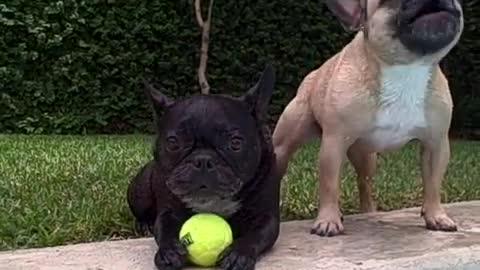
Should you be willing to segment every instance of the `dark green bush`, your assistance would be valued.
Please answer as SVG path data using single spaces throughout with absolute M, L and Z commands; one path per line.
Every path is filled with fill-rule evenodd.
M 196 77 L 200 39 L 200 32 L 194 19 L 192 1 L 178 0 L 127 1 L 71 0 L 45 1 L 10 0 L 0 4 L 0 100 L 0 133 L 55 133 L 59 134 L 126 133 L 150 131 L 151 113 L 145 102 L 141 84 L 141 77 L 152 75 L 164 86 L 170 96 L 180 96 L 199 93 Z M 214 7 L 208 73 L 212 91 L 239 95 L 252 83 L 267 60 L 277 67 L 278 87 L 276 91 L 271 112 L 273 122 L 293 95 L 300 81 L 308 72 L 319 65 L 347 42 L 352 35 L 343 31 L 320 1 L 264 1 L 234 1 L 216 0 Z M 467 18 L 465 33 L 460 44 L 445 61 L 444 66 L 449 77 L 456 104 L 454 127 L 459 130 L 480 128 L 480 98 L 475 90 L 479 80 L 480 41 L 477 27 L 480 16 L 479 1 L 465 2 Z

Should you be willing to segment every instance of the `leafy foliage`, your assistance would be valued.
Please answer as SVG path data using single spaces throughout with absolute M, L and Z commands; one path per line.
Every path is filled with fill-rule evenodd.
M 0 4 L 0 116 L 0 133 L 51 133 L 58 134 L 129 133 L 150 131 L 151 113 L 143 96 L 141 77 L 154 76 L 172 97 L 184 96 L 200 92 L 196 78 L 200 44 L 200 32 L 195 21 L 192 1 L 180 0 L 123 1 L 107 0 L 68 0 L 46 1 L 11 0 Z M 208 67 L 207 72 L 212 91 L 240 95 L 252 82 L 268 60 L 277 68 L 278 85 L 271 110 L 273 122 L 294 94 L 303 77 L 342 47 L 352 35 L 342 29 L 323 4 L 317 1 L 233 1 L 217 0 L 214 5 Z M 480 129 L 480 98 L 475 90 L 479 80 L 480 42 L 477 23 L 480 13 L 479 0 L 464 2 L 467 20 L 465 33 L 459 45 L 444 63 L 452 86 L 456 106 L 454 128 Z

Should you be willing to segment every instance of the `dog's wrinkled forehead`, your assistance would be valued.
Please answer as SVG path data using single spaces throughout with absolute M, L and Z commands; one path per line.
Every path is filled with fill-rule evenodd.
M 386 10 L 391 16 L 395 16 L 398 12 L 400 9 L 402 5 L 402 1 L 405 2 L 405 0 L 360 0 L 364 15 L 363 21 L 360 23 L 364 24 L 368 23 L 367 22 L 375 13 L 376 12 L 380 10 Z
M 233 128 L 251 129 L 255 124 L 254 119 L 244 104 L 239 101 L 220 96 L 207 95 L 209 96 L 196 96 L 186 100 L 178 102 L 176 105 L 169 109 L 165 115 L 166 119 L 165 123 L 167 127 L 175 128 L 175 126 L 180 125 L 186 128 L 192 129 Z M 176 118 L 179 121 L 171 121 Z
M 380 9 L 389 10 L 394 16 L 393 12 L 398 12 L 401 7 L 403 2 L 412 1 L 410 0 L 360 0 L 360 5 L 362 6 L 365 18 L 367 20 L 377 11 Z

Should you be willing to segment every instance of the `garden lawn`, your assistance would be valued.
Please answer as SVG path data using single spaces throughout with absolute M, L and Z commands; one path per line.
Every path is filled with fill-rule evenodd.
M 129 180 L 144 163 L 151 158 L 152 136 L 93 136 L 89 137 L 53 136 L 0 136 L 0 250 L 31 247 L 41 247 L 91 241 L 136 237 L 133 219 L 126 202 L 126 191 Z M 422 200 L 421 192 L 418 148 L 416 144 L 410 144 L 407 148 L 387 155 L 379 159 L 375 183 L 376 198 L 380 210 L 389 210 L 420 205 Z M 291 163 L 288 174 L 284 179 L 282 190 L 282 220 L 313 218 L 316 213 L 316 163 L 318 143 L 313 143 L 302 148 L 295 156 Z M 443 202 L 480 199 L 480 142 L 452 142 L 452 157 L 447 175 L 443 184 L 442 196 Z M 355 178 L 350 164 L 346 163 L 345 169 L 342 174 L 342 208 L 345 214 L 358 213 L 358 202 Z

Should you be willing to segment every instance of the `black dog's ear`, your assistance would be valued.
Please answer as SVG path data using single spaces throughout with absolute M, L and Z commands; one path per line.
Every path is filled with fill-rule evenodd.
M 143 78 L 144 91 L 152 105 L 156 113 L 159 113 L 164 109 L 170 106 L 174 103 L 174 101 L 165 95 L 159 90 L 157 90 L 154 86 L 144 79 Z
M 268 112 L 269 105 L 273 92 L 275 84 L 275 71 L 272 65 L 267 64 L 260 78 L 254 86 L 248 90 L 246 94 L 241 97 L 241 100 L 246 103 L 249 108 L 256 117 L 261 120 L 264 120 Z

